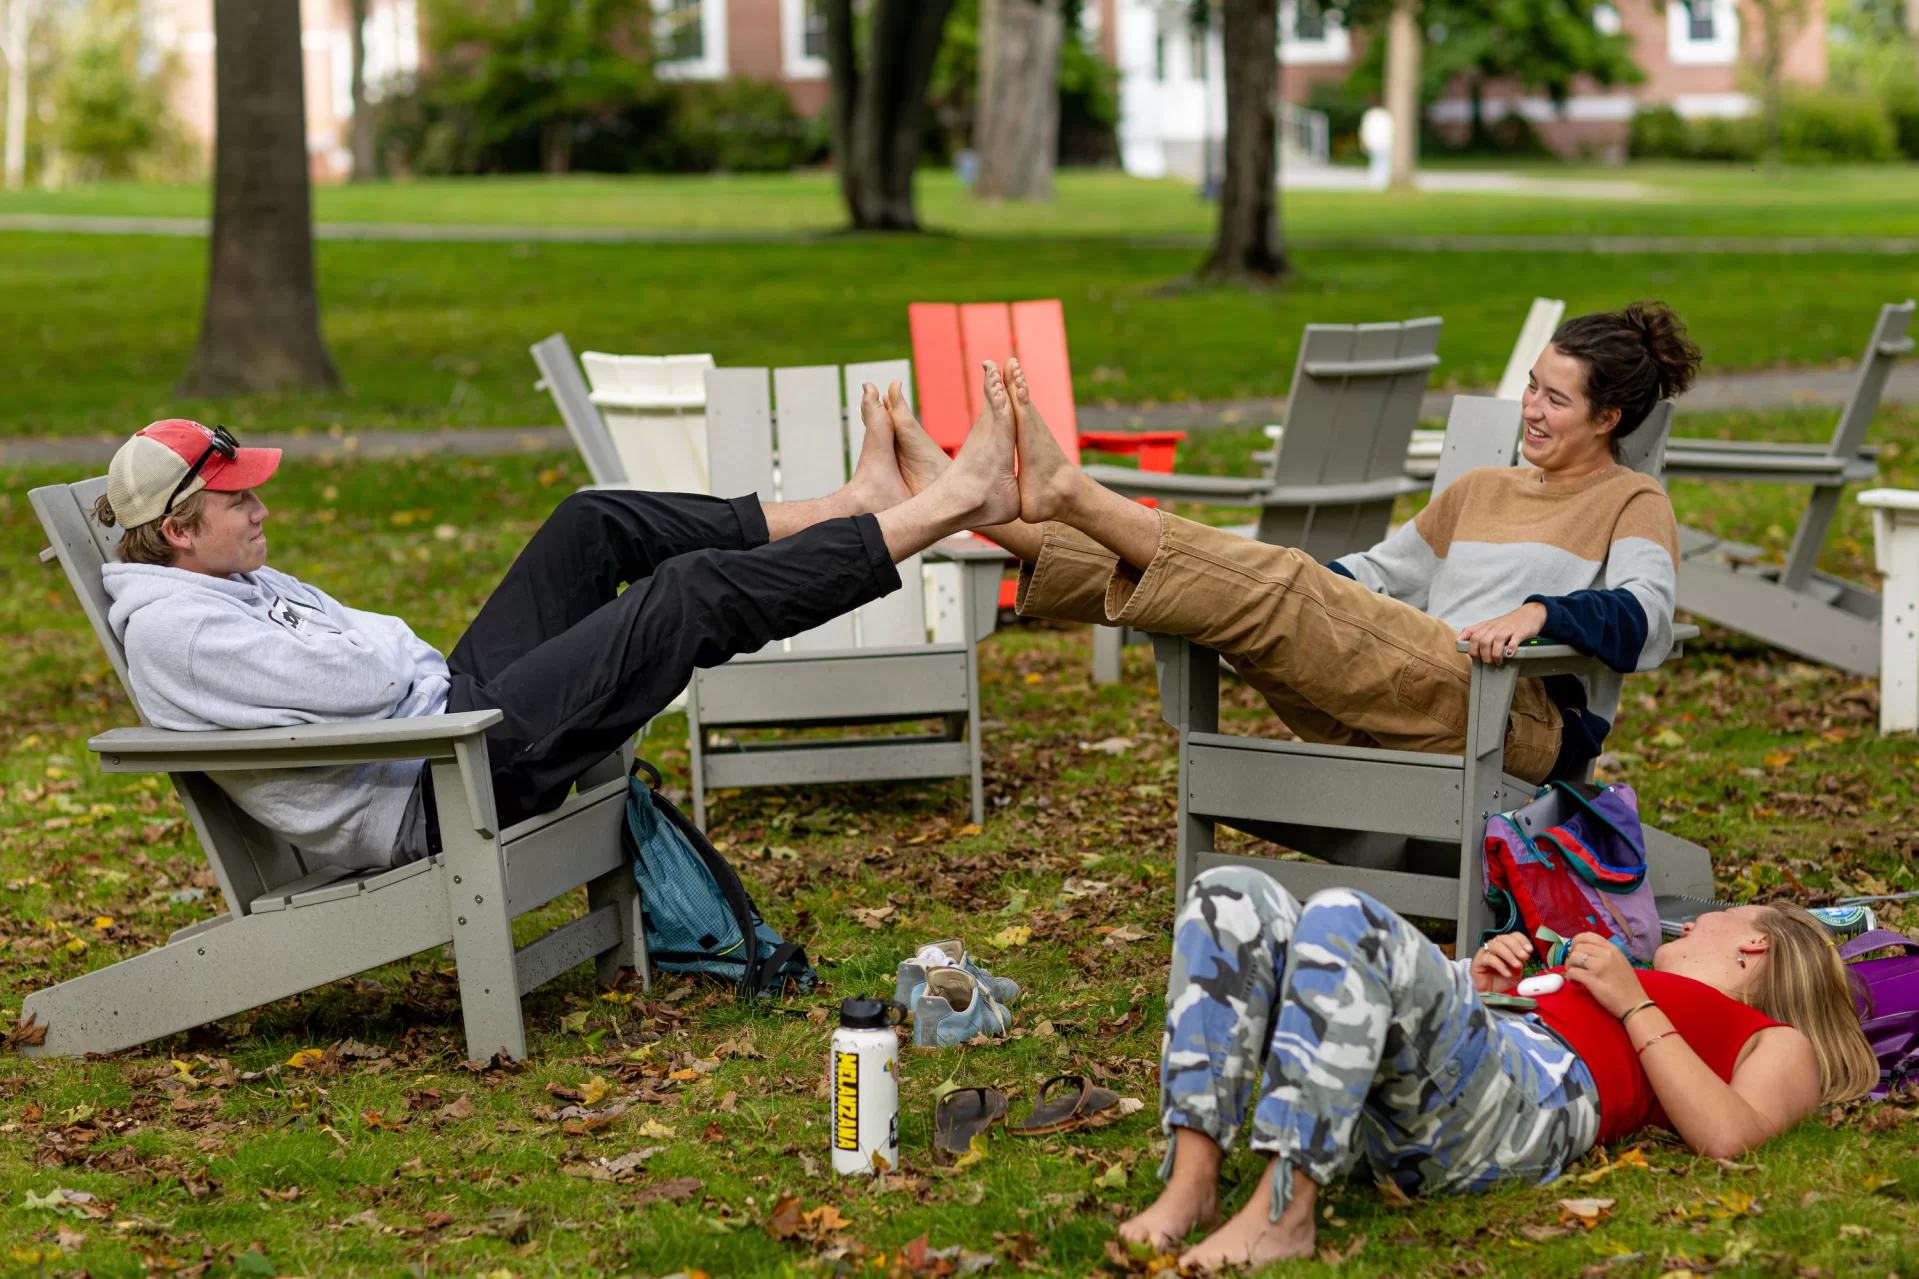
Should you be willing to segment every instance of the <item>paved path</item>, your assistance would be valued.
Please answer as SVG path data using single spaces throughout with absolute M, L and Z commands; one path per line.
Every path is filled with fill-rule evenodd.
M 416 431 L 249 433 L 247 444 L 280 448 L 298 457 L 368 457 L 438 455 L 491 455 L 574 449 L 562 426 L 514 428 L 456 428 Z M 1679 403 L 1681 413 L 1802 406 L 1837 408 L 1850 392 L 1854 375 L 1850 369 L 1768 371 L 1703 378 Z M 1262 425 L 1283 418 L 1284 400 L 1260 399 L 1143 406 L 1082 405 L 1078 410 L 1079 424 L 1088 429 L 1198 429 Z M 121 441 L 113 436 L 45 439 L 0 439 L 0 466 L 30 463 L 105 463 Z M 1919 404 L 1919 363 L 1908 362 L 1894 367 L 1884 398 L 1889 403 Z M 1429 392 L 1422 402 L 1422 418 L 1443 421 L 1450 412 L 1451 392 Z
M 1290 236 L 1289 247 L 1424 252 L 1773 255 L 1911 255 L 1919 252 L 1919 237 L 1815 237 L 1455 235 L 1354 237 Z M 840 231 L 683 230 L 590 226 L 429 224 L 392 222 L 323 223 L 314 224 L 314 237 L 324 240 L 434 242 L 683 243 L 803 243 L 839 236 Z M 210 228 L 206 219 L 184 218 L 0 214 L 0 231 L 205 238 Z M 1206 235 L 1168 235 L 1115 239 L 1115 243 L 1175 247 L 1205 247 L 1212 242 Z

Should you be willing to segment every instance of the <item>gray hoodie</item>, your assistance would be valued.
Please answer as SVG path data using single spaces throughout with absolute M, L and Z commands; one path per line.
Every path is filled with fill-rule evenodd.
M 289 575 L 265 567 L 252 574 L 218 578 L 169 567 L 115 562 L 103 567 L 103 583 L 112 601 L 108 622 L 125 649 L 135 700 L 150 725 L 175 730 L 247 729 L 431 715 L 444 710 L 450 685 L 446 660 L 398 618 L 351 609 Z M 421 768 L 418 760 L 353 766 L 223 772 L 211 775 L 242 809 L 299 849 L 308 863 L 374 867 L 390 864 L 402 815 Z

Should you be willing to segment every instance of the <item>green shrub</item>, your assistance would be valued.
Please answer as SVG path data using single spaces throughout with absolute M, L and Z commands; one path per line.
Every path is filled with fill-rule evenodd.
M 1898 136 L 1885 105 L 1876 99 L 1830 92 L 1793 93 L 1785 102 L 1781 119 L 1781 156 L 1791 163 L 1882 162 L 1896 160 L 1900 153 Z
M 1763 122 L 1758 115 L 1740 117 L 1711 116 L 1688 122 L 1691 130 L 1693 158 L 1709 160 L 1736 161 L 1751 161 L 1759 158 L 1763 149 Z
M 669 111 L 673 155 L 670 167 L 686 171 L 764 172 L 789 170 L 806 158 L 807 126 L 794 111 L 784 89 L 778 84 L 735 76 L 722 82 L 686 82 L 675 86 Z
M 1919 105 L 1902 105 L 1891 112 L 1899 150 L 1908 160 L 1919 161 Z
M 1372 95 L 1355 89 L 1346 80 L 1317 82 L 1312 85 L 1307 102 L 1308 108 L 1325 113 L 1328 118 L 1329 149 L 1333 159 L 1365 158 L 1359 143 L 1359 127 L 1364 114 L 1377 101 Z
M 1694 140 L 1689 124 L 1669 105 L 1640 109 L 1630 123 L 1628 149 L 1630 156 L 1638 158 L 1689 159 L 1693 157 Z

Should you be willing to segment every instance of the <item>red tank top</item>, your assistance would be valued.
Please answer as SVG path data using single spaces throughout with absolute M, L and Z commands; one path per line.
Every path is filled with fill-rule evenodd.
M 1538 998 L 1539 1017 L 1564 1040 L 1589 1068 L 1597 1086 L 1600 1109 L 1599 1145 L 1612 1144 L 1648 1124 L 1672 1128 L 1637 1057 L 1636 1049 L 1646 1035 L 1631 1036 L 1616 1018 L 1597 1003 L 1584 987 L 1570 981 L 1558 992 Z M 1654 999 L 1687 1044 L 1721 1079 L 1730 1082 L 1740 1051 L 1755 1032 L 1783 1024 L 1695 979 L 1656 971 L 1641 971 L 1638 975 L 1648 997 Z

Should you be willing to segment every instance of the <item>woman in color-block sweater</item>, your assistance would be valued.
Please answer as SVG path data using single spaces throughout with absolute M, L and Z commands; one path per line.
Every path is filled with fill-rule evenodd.
M 1535 636 L 1561 641 L 1602 660 L 1605 674 L 1519 680 L 1508 722 L 1505 768 L 1527 781 L 1581 774 L 1611 728 L 1623 673 L 1657 666 L 1671 649 L 1678 529 L 1661 485 L 1614 461 L 1615 443 L 1640 428 L 1655 405 L 1690 386 L 1700 357 L 1675 316 L 1660 303 L 1567 320 L 1535 364 L 1522 406 L 1524 466 L 1476 469 L 1447 487 L 1412 521 L 1374 548 L 1322 566 L 1301 550 L 1258 542 L 1139 505 L 1100 486 L 1068 463 L 1034 409 L 1016 360 L 1007 369 L 1019 446 L 1022 521 L 981 531 L 1024 561 L 1018 604 L 1022 614 L 1112 624 L 1186 636 L 1220 652 L 1298 736 L 1319 742 L 1446 753 L 1463 752 L 1472 657 L 1498 663 Z M 909 488 L 918 427 L 890 397 Z

